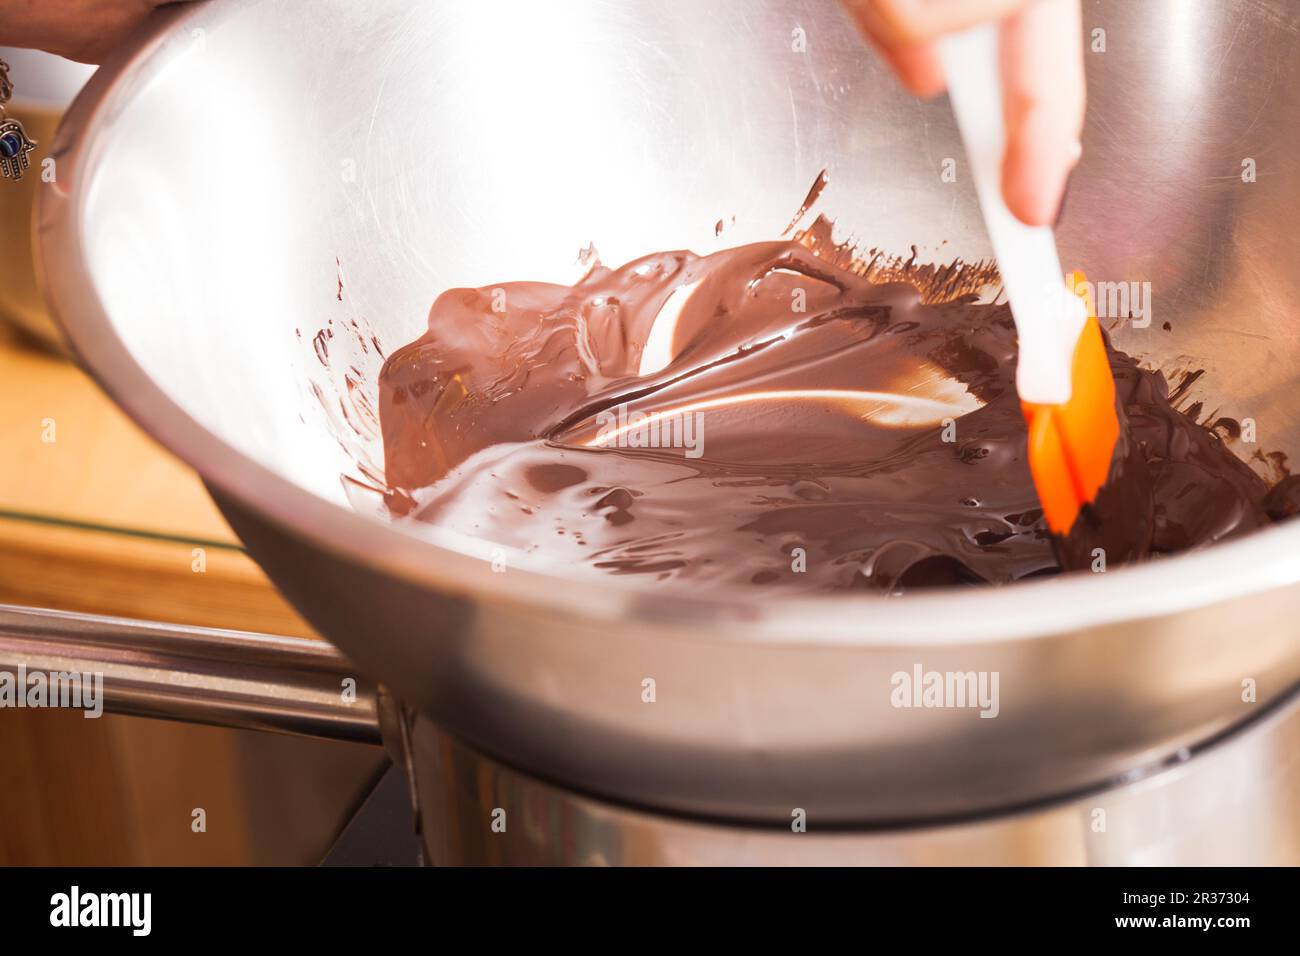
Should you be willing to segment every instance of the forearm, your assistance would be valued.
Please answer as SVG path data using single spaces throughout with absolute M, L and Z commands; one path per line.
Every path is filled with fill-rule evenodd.
M 97 63 L 153 9 L 167 0 L 0 0 L 0 45 L 36 48 L 84 62 Z

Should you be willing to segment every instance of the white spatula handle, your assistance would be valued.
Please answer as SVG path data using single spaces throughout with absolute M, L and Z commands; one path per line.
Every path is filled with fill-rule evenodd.
M 1021 400 L 1049 404 L 1064 403 L 1071 395 L 1071 364 L 1074 347 L 1087 316 L 1081 301 L 1067 290 L 1052 231 L 1049 227 L 1029 227 L 1009 211 L 1002 196 L 1002 163 L 1006 145 L 997 27 L 989 24 L 945 37 L 939 45 L 950 97 L 1005 290 L 1017 328 L 1020 345 L 1016 381 Z

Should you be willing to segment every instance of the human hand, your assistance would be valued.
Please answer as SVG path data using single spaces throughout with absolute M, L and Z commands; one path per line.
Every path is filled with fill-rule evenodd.
M 936 41 L 943 35 L 989 21 L 1000 22 L 1000 53 L 1007 143 L 1002 170 L 1002 189 L 1008 208 L 1029 225 L 1050 225 L 1057 219 L 1069 174 L 1080 157 L 1085 95 L 1080 6 L 1078 0 L 842 0 L 865 37 L 879 50 L 911 93 L 928 98 L 944 91 L 945 78 Z
M 0 0 L 0 45 L 40 49 L 86 63 L 99 63 L 145 16 L 169 0 Z

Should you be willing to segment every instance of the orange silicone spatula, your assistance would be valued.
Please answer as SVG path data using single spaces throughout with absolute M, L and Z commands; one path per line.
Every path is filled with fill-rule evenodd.
M 1114 449 L 1119 437 L 1119 424 L 1115 406 L 1115 386 L 1099 325 L 1091 302 L 1087 300 L 1082 272 L 1073 272 L 1073 284 L 1086 303 L 1086 321 L 1075 344 L 1071 361 L 1071 393 L 1062 403 L 1037 403 L 1022 399 L 1022 409 L 1028 425 L 1028 458 L 1034 482 L 1050 529 L 1057 534 L 1067 535 L 1084 503 L 1092 502 L 1109 475 Z
M 1028 458 L 1032 477 L 1050 529 L 1060 535 L 1068 534 L 1083 505 L 1093 500 L 1108 476 L 1119 433 L 1114 382 L 1092 303 L 1087 301 L 1081 272 L 1064 278 L 1051 228 L 1026 226 L 1009 211 L 1001 195 L 1001 169 L 1005 141 L 996 26 L 985 25 L 944 38 L 939 46 L 953 107 L 1019 339 L 1016 383 L 1028 427 Z

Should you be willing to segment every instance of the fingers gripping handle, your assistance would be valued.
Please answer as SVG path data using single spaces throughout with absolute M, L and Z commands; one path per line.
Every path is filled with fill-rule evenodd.
M 1024 401 L 1040 404 L 1063 404 L 1071 398 L 1071 372 L 1074 347 L 1087 317 L 1081 300 L 1066 288 L 1052 230 L 1047 227 L 1029 227 L 1009 211 L 1002 196 L 1002 167 L 1006 141 L 999 61 L 999 39 L 996 25 L 988 24 L 945 37 L 940 44 L 940 53 L 948 82 L 949 95 L 967 154 L 974 183 L 1020 341 L 1016 380 L 1018 393 Z

